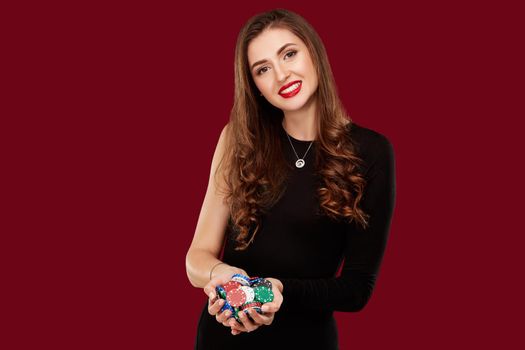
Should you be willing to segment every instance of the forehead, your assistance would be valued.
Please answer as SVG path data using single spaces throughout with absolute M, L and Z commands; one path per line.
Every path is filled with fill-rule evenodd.
M 304 45 L 301 39 L 287 29 L 279 28 L 274 28 L 270 29 L 266 29 L 249 43 L 247 50 L 248 61 L 250 65 L 254 62 L 273 57 L 282 46 L 288 43 L 293 43 L 300 46 Z

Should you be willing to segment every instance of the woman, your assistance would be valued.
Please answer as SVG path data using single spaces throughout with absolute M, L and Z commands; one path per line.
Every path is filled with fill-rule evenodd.
M 196 343 L 196 349 L 296 348 L 309 349 L 338 349 L 338 341 L 333 311 L 356 312 L 362 310 L 372 294 L 386 245 L 395 199 L 395 171 L 393 147 L 385 136 L 351 122 L 340 102 L 325 49 L 315 30 L 300 15 L 280 9 L 258 15 L 249 20 L 238 36 L 235 58 L 235 99 L 229 122 L 222 131 L 212 161 L 210 179 L 193 240 L 186 257 L 187 274 L 193 286 L 203 288 L 209 298 L 201 313 Z M 274 300 L 263 305 L 262 315 L 254 312 L 237 322 L 227 311 L 220 312 L 224 302 L 216 296 L 215 287 L 226 283 L 235 273 L 263 277 L 272 282 Z

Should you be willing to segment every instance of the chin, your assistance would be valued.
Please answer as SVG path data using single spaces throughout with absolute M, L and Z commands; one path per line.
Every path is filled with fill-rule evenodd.
M 290 112 L 299 110 L 306 106 L 307 102 L 306 100 L 302 99 L 299 100 L 295 101 L 290 101 L 287 103 L 282 104 L 284 103 L 279 104 L 278 108 L 284 111 L 288 111 Z

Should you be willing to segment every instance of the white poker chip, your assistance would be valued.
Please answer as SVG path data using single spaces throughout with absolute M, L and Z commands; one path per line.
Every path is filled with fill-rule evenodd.
M 250 284 L 250 282 L 249 277 L 241 275 L 242 274 L 236 274 L 230 279 L 233 281 L 235 281 L 239 283 L 244 286 L 249 286 Z
M 245 286 L 241 286 L 240 289 L 245 293 L 246 297 L 246 303 L 248 303 L 254 301 L 255 297 L 255 293 L 253 289 L 251 287 Z

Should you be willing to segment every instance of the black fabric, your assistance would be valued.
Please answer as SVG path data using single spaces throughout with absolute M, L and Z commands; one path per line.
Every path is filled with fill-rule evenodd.
M 337 329 L 333 315 L 334 311 L 356 312 L 363 309 L 371 297 L 377 278 L 387 242 L 395 201 L 395 163 L 393 146 L 386 137 L 370 129 L 352 123 L 348 125 L 348 133 L 356 147 L 357 155 L 364 161 L 360 168 L 367 182 L 361 208 L 370 215 L 369 228 L 363 229 L 359 224 L 332 220 L 320 212 L 316 189 L 319 184 L 315 164 L 316 140 L 305 158 L 306 165 L 300 169 L 294 167 L 288 180 L 286 190 L 279 202 L 262 218 L 261 228 L 252 244 L 244 251 L 235 251 L 229 227 L 222 260 L 227 263 L 242 268 L 252 276 L 280 278 L 284 286 L 282 306 L 271 326 L 263 326 L 252 332 L 233 336 L 228 328 L 216 322 L 215 318 L 207 314 L 207 301 L 204 306 L 198 326 L 196 349 L 256 349 L 263 348 L 286 349 L 290 346 L 306 349 L 338 349 Z M 295 164 L 296 158 L 285 132 L 281 127 L 281 143 L 285 157 L 291 164 Z M 291 138 L 297 154 L 302 157 L 311 142 Z M 335 275 L 343 262 L 340 276 Z

